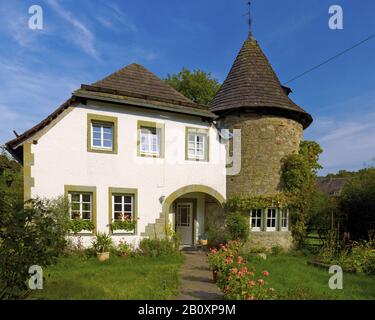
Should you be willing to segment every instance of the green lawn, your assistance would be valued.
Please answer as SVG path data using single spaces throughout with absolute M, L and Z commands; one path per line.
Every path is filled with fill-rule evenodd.
M 371 276 L 360 274 L 349 274 L 344 272 L 343 281 L 343 290 L 331 290 L 328 286 L 328 281 L 331 276 L 326 270 L 309 265 L 306 262 L 309 258 L 305 255 L 297 253 L 295 254 L 287 254 L 275 256 L 268 256 L 266 260 L 261 260 L 257 257 L 249 258 L 251 262 L 248 266 L 255 266 L 257 271 L 268 270 L 270 274 L 268 281 L 271 287 L 275 288 L 279 299 L 375 299 L 375 276 Z
M 94 257 L 87 258 L 76 256 L 62 257 L 57 264 L 44 271 L 45 281 L 43 290 L 38 290 L 29 298 L 48 299 L 162 299 L 170 299 L 177 294 L 178 284 L 178 272 L 184 260 L 184 256 L 152 257 L 137 257 L 125 259 L 116 256 L 112 254 L 109 261 L 104 262 L 100 262 Z

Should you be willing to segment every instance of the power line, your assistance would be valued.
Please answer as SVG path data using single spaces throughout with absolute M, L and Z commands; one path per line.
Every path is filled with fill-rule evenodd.
M 315 66 L 300 74 L 292 78 L 285 83 L 286 84 L 287 84 L 298 79 L 311 72 L 328 63 L 340 56 L 348 52 L 373 38 L 375 38 L 375 34 L 372 34 L 372 35 L 365 39 L 361 41 L 349 48 L 348 48 L 332 57 Z

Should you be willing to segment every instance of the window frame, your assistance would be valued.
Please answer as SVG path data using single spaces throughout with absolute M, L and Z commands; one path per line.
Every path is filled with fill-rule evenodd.
M 289 209 L 283 208 L 285 209 L 280 209 L 281 214 L 280 215 L 280 230 L 283 231 L 289 231 Z M 286 221 L 286 227 L 283 226 L 283 221 Z M 286 214 L 285 218 L 284 215 L 284 214 Z
M 116 117 L 107 116 L 98 114 L 94 114 L 88 113 L 87 116 L 87 151 L 90 152 L 101 153 L 114 154 L 118 154 L 118 118 Z M 93 124 L 98 124 L 104 126 L 112 126 L 112 148 L 106 147 L 100 147 L 94 146 L 93 141 Z
M 209 162 L 210 142 L 209 132 L 209 128 L 185 127 L 185 160 L 189 161 L 208 162 Z M 196 156 L 191 156 L 189 153 L 189 136 L 190 134 L 194 134 L 196 138 L 198 135 L 202 135 L 205 137 L 203 147 L 203 157 Z M 194 139 L 195 148 L 197 143 L 196 139 Z
M 137 125 L 137 155 L 141 157 L 163 158 L 164 158 L 165 146 L 165 125 L 162 123 L 151 122 L 149 121 L 144 121 L 138 120 Z M 154 129 L 157 133 L 159 130 L 159 153 L 147 152 L 142 151 L 141 148 L 141 144 L 142 128 L 149 129 Z
M 108 216 L 109 226 L 111 225 L 114 220 L 115 222 L 114 215 L 115 211 L 114 210 L 114 196 L 118 195 L 125 196 L 129 196 L 129 195 L 133 196 L 133 218 L 132 216 L 133 221 L 138 219 L 138 190 L 134 188 L 125 188 L 109 187 L 108 190 L 108 199 L 109 211 L 108 209 L 109 214 Z M 121 230 L 111 230 L 111 228 L 108 229 L 111 234 L 119 234 L 136 235 L 137 233 L 137 229 L 138 223 L 137 223 L 134 230 L 133 231 Z
M 96 191 L 96 187 L 90 186 L 67 185 L 66 185 L 64 187 L 64 192 L 65 196 L 69 199 L 69 219 L 72 219 L 71 214 L 71 209 L 70 204 L 71 204 L 69 195 L 74 193 L 87 194 L 91 194 L 91 219 L 85 221 L 92 221 L 95 227 L 93 231 L 87 231 L 83 230 L 78 234 L 96 234 L 97 230 L 97 216 Z
M 263 209 L 254 209 L 256 208 L 252 209 L 251 208 L 250 215 L 250 227 L 252 232 L 258 232 L 262 231 L 263 225 Z M 257 214 L 259 210 L 260 212 L 260 217 L 256 217 L 255 219 L 256 223 L 258 221 L 260 221 L 260 226 L 258 227 L 252 227 L 253 221 L 254 220 L 253 213 L 254 210 L 255 210 Z
M 91 132 L 92 136 L 91 143 L 91 147 L 92 149 L 107 150 L 111 151 L 113 150 L 114 140 L 114 136 L 113 134 L 114 128 L 113 124 L 100 122 L 95 121 L 91 121 Z M 94 138 L 94 128 L 95 126 L 99 126 L 100 130 L 100 144 L 102 145 L 98 146 L 94 145 L 94 140 L 98 140 Z M 109 140 L 104 138 L 104 128 L 111 128 L 112 134 L 111 132 L 112 138 L 113 139 Z M 104 146 L 104 141 L 111 141 L 111 146 L 109 147 Z
M 277 208 L 267 208 L 266 215 L 265 227 L 265 231 L 270 232 L 272 232 L 277 231 L 278 217 L 278 212 Z M 270 220 L 274 220 L 275 224 L 275 226 L 273 227 L 268 227 L 268 221 Z M 275 212 L 275 217 L 269 218 L 269 212 L 270 210 L 274 210 Z

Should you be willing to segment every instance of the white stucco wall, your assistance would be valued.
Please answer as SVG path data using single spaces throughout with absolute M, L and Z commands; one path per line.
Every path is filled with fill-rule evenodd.
M 32 145 L 35 162 L 31 169 L 31 175 L 35 180 L 35 186 L 31 190 L 32 197 L 40 197 L 53 198 L 64 194 L 64 185 L 95 186 L 97 191 L 97 230 L 103 232 L 108 232 L 108 187 L 138 188 L 138 226 L 137 235 L 124 237 L 114 236 L 135 244 L 139 241 L 139 235 L 144 231 L 147 224 L 152 223 L 158 218 L 162 208 L 159 199 L 162 195 L 166 197 L 181 187 L 197 184 L 211 187 L 225 197 L 226 186 L 225 167 L 225 146 L 219 142 L 218 135 L 216 129 L 198 118 L 170 113 L 166 113 L 130 107 L 79 105 L 59 121 L 38 139 L 38 143 Z M 92 153 L 87 151 L 87 113 L 99 114 L 118 118 L 118 154 L 112 154 Z M 137 120 L 158 122 L 165 124 L 165 155 L 163 159 L 146 158 L 137 156 Z M 185 161 L 185 126 L 192 126 L 200 128 L 209 128 L 210 137 L 209 156 L 209 162 Z M 92 240 L 85 237 L 85 243 Z

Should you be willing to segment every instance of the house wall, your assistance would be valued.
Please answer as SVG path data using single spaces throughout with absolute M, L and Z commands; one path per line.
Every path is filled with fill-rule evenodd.
M 137 244 L 147 224 L 154 223 L 160 216 L 162 209 L 162 205 L 158 199 L 162 196 L 166 197 L 179 188 L 190 185 L 201 185 L 208 186 L 224 196 L 226 192 L 225 159 L 225 146 L 219 142 L 217 131 L 214 127 L 196 117 L 168 113 L 164 113 L 132 107 L 118 107 L 114 105 L 106 106 L 91 103 L 87 105 L 79 105 L 66 115 L 37 140 L 37 144 L 31 144 L 31 152 L 34 156 L 34 162 L 30 172 L 34 182 L 31 192 L 31 197 L 54 198 L 64 194 L 64 185 L 75 185 L 96 187 L 97 209 L 97 230 L 101 232 L 109 232 L 109 212 L 108 187 L 127 188 L 136 188 L 138 192 L 138 218 L 137 234 L 126 236 L 114 235 L 115 241 L 122 239 L 132 243 Z M 87 113 L 109 116 L 118 118 L 118 154 L 87 152 Z M 155 158 L 141 157 L 137 155 L 137 120 L 162 123 L 165 127 L 165 153 L 164 158 Z M 186 126 L 208 129 L 210 133 L 209 162 L 199 162 L 185 160 L 185 130 Z M 92 241 L 92 237 L 86 236 L 81 239 L 87 245 Z

